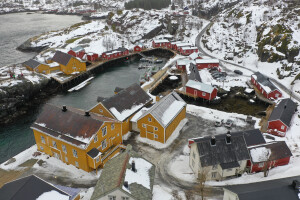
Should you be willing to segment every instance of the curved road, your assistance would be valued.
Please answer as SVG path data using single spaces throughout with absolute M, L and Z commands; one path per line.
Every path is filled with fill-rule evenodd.
M 254 73 L 256 72 L 256 71 L 243 66 L 238 64 L 229 62 L 215 57 L 214 56 L 207 53 L 203 50 L 200 44 L 200 41 L 202 37 L 205 32 L 214 22 L 213 20 L 212 22 L 211 22 L 205 26 L 202 30 L 198 35 L 195 40 L 195 45 L 196 45 L 198 49 L 203 55 L 208 56 L 212 58 L 215 58 L 221 61 L 220 64 L 223 67 L 228 69 L 227 67 L 222 64 L 222 62 L 228 64 L 232 65 L 239 68 L 245 69 Z M 278 85 L 279 88 L 288 94 L 291 94 L 291 98 L 292 97 L 298 101 L 300 102 L 300 97 L 299 97 L 293 93 L 291 89 L 287 88 L 287 87 L 277 80 L 273 78 L 269 77 L 265 75 L 267 77 L 273 82 Z

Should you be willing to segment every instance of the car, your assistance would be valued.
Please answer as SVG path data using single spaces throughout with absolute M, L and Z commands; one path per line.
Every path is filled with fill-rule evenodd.
M 229 128 L 231 128 L 233 124 L 233 120 L 231 119 L 227 119 L 225 123 L 225 126 Z
M 243 75 L 243 72 L 239 70 L 234 70 L 234 73 L 241 75 Z
M 221 127 L 223 124 L 223 120 L 218 120 L 216 121 L 215 122 L 215 126 L 217 127 Z

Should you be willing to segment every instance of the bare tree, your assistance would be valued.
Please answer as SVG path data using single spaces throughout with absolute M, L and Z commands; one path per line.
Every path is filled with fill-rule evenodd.
M 172 193 L 172 200 L 182 200 L 182 199 L 179 195 L 178 191 L 177 190 L 173 190 Z
M 205 190 L 207 190 L 206 181 L 208 180 L 208 176 L 209 172 L 207 168 L 203 168 L 202 170 L 198 172 L 198 183 L 196 187 L 195 186 L 196 191 L 200 193 L 201 199 L 202 200 L 206 199 L 205 198 Z

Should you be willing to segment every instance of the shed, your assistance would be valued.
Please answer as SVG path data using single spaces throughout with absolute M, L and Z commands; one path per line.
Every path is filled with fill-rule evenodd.
M 191 95 L 196 98 L 202 98 L 207 100 L 211 100 L 215 98 L 216 98 L 217 94 L 217 89 L 214 87 L 210 85 L 193 80 L 189 80 L 186 84 L 185 87 L 185 91 L 186 93 Z

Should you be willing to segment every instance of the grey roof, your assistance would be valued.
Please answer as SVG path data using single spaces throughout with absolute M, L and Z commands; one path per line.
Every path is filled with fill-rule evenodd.
M 114 91 L 116 93 L 117 93 L 123 90 L 125 88 L 117 87 L 116 87 Z
M 213 86 L 200 82 L 194 80 L 190 80 L 186 83 L 186 87 L 188 87 L 201 91 L 209 93 L 212 93 L 215 88 Z
M 258 129 L 252 129 L 254 130 L 249 130 L 245 131 L 235 132 L 231 133 L 231 135 L 239 134 L 243 134 L 247 145 L 248 147 L 251 146 L 261 144 L 265 144 L 266 142 L 260 130 Z
M 31 59 L 29 60 L 24 62 L 23 64 L 33 69 L 34 69 L 40 65 L 41 63 L 33 59 Z
M 82 46 L 78 46 L 70 49 L 73 51 L 76 52 L 86 51 L 85 50 Z
M 97 102 L 101 102 L 107 98 L 99 96 L 97 98 Z
M 95 158 L 100 152 L 97 148 L 95 148 L 91 149 L 87 154 L 92 158 Z
M 215 135 L 216 144 L 215 145 L 211 145 L 211 136 L 207 136 L 205 137 L 199 138 L 196 140 L 194 140 L 197 146 L 198 151 L 199 153 L 201 165 L 203 167 L 215 165 L 220 164 L 227 164 L 229 165 L 230 163 L 244 160 L 248 160 L 250 158 L 246 143 L 243 135 L 239 134 L 233 135 L 231 135 L 231 141 L 228 145 L 226 142 L 226 134 Z
M 280 101 L 280 102 L 274 109 L 270 116 L 268 121 L 271 122 L 269 121 L 281 120 L 285 125 L 289 126 L 293 115 L 294 115 L 295 111 L 297 108 L 297 104 L 290 99 L 288 98 Z
M 132 150 L 130 145 L 128 145 L 126 151 L 117 156 L 106 163 L 104 167 L 100 177 L 97 183 L 93 194 L 90 200 L 97 200 L 102 197 L 107 195 L 114 190 L 119 189 L 126 193 L 134 199 L 137 200 L 152 200 L 152 195 L 155 173 L 155 165 L 151 164 L 152 166 L 149 171 L 150 185 L 150 190 L 139 184 L 135 183 L 129 184 L 130 193 L 122 189 L 124 182 L 126 170 L 131 168 L 131 163 L 129 163 L 130 158 L 142 158 L 137 153 Z M 137 171 L 139 166 L 136 166 Z
M 286 141 L 275 141 L 277 142 L 266 143 L 268 144 L 263 144 L 252 147 L 249 148 L 249 151 L 253 150 L 251 149 L 255 149 L 259 148 L 264 147 L 268 149 L 270 149 L 271 153 L 268 160 L 273 161 L 289 157 L 293 156 L 289 148 L 285 142 Z M 251 154 L 250 152 L 250 156 L 251 158 Z M 252 162 L 254 163 L 253 160 Z
M 233 192 L 237 194 L 240 200 L 294 200 L 299 200 L 298 195 L 299 191 L 299 187 L 295 189 L 292 185 L 293 180 L 297 180 L 300 181 L 300 176 L 293 176 L 295 177 L 290 177 L 288 178 L 265 181 L 255 183 L 247 184 L 234 185 L 230 186 L 225 186 L 224 188 Z
M 68 64 L 72 57 L 72 56 L 66 53 L 64 53 L 60 51 L 56 51 L 55 55 L 53 56 L 52 61 L 56 62 L 65 66 Z
M 49 192 L 53 190 L 58 192 L 63 195 L 69 196 L 69 200 L 73 200 L 78 194 L 81 190 L 72 188 L 65 187 L 61 187 L 57 188 L 57 187 L 41 179 L 34 175 L 32 175 L 27 177 L 23 178 L 7 183 L 1 188 L 0 189 L 0 199 L 3 200 L 32 200 L 36 199 L 44 193 Z
M 133 106 L 142 104 L 146 105 L 152 101 L 152 98 L 136 83 L 122 90 L 118 93 L 111 97 L 103 100 L 101 102 L 105 107 L 108 111 L 109 110 L 114 107 L 119 113 L 121 113 L 125 110 L 130 110 Z M 118 116 L 114 116 L 117 118 L 118 120 Z
M 200 82 L 202 82 L 199 72 L 199 71 L 196 65 L 192 63 L 190 63 L 190 73 L 188 79 L 190 80 L 194 80 Z
M 170 124 L 165 124 L 163 121 L 163 116 L 166 110 L 170 107 L 173 102 L 178 101 L 184 102 L 185 103 L 184 107 L 186 105 L 185 101 L 175 92 L 172 92 L 163 98 L 154 105 L 147 111 L 143 113 L 141 117 L 138 118 L 140 119 L 149 114 L 150 114 L 164 127 L 166 127 Z M 182 111 L 180 110 L 179 109 L 177 113 L 174 113 L 174 118 Z
M 272 90 L 270 91 L 278 90 L 278 88 L 268 79 L 270 78 L 268 78 L 259 72 L 255 72 L 254 74 L 257 78 L 256 77 L 256 81 L 265 86 L 269 87 Z
M 240 166 L 238 162 L 236 161 L 228 163 L 221 163 L 220 165 L 222 169 L 226 169 L 235 168 Z

